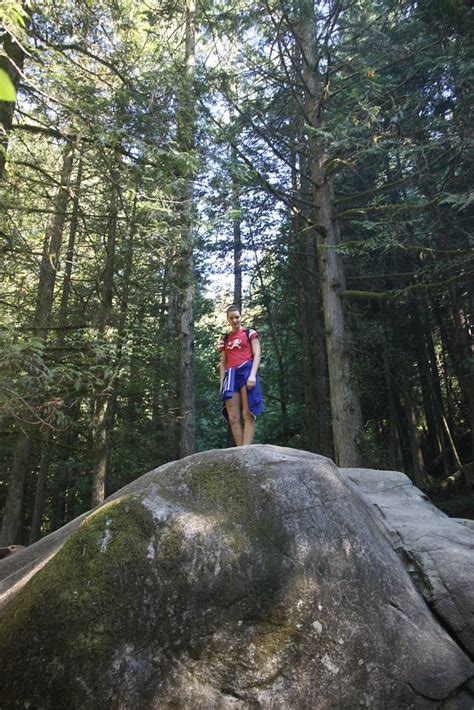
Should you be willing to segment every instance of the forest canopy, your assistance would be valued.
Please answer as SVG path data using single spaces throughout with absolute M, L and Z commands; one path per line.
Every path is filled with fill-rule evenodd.
M 258 424 L 256 441 L 310 450 L 334 458 L 339 465 L 403 470 L 423 489 L 458 473 L 466 489 L 472 485 L 474 414 L 473 298 L 473 127 L 472 92 L 474 18 L 472 3 L 461 0 L 434 0 L 430 3 L 383 0 L 265 0 L 222 2 L 210 0 L 47 0 L 43 3 L 9 0 L 0 4 L 0 246 L 1 250 L 0 323 L 0 507 L 3 511 L 2 544 L 34 542 L 151 468 L 194 452 L 228 445 L 227 427 L 220 411 L 217 343 L 226 330 L 225 307 L 232 302 L 242 307 L 244 325 L 258 330 L 263 356 L 260 371 L 267 409 Z

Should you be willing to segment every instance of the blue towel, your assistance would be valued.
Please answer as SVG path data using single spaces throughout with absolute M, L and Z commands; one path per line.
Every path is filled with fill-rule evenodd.
M 222 413 L 227 420 L 228 416 L 225 404 L 225 400 L 232 397 L 235 391 L 240 391 L 241 387 L 244 386 L 250 374 L 252 366 L 252 361 L 248 361 L 237 368 L 226 368 L 220 394 L 222 405 Z M 249 409 L 255 417 L 264 411 L 264 406 L 258 374 L 257 373 L 255 387 L 247 390 L 247 396 Z

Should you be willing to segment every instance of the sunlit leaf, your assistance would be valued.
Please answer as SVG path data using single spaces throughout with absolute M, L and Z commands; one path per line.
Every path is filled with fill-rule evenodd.
M 0 100 L 12 102 L 16 101 L 16 91 L 14 86 L 9 76 L 4 70 L 0 69 Z

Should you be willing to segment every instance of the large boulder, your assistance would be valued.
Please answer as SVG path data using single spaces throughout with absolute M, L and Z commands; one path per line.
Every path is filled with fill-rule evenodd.
M 63 535 L 60 544 L 55 536 L 55 555 L 43 540 L 35 568 L 34 546 L 0 562 L 5 602 L 0 612 L 0 707 L 81 708 L 265 708 L 330 709 L 473 708 L 473 667 L 467 653 L 432 612 L 417 589 L 372 504 L 332 462 L 315 454 L 269 446 L 257 446 L 201 453 L 156 469 L 124 488 Z M 21 557 L 29 555 L 24 571 L 28 581 L 23 585 Z
M 417 587 L 435 614 L 462 647 L 466 649 L 470 656 L 474 656 L 474 536 L 471 528 L 474 521 L 453 520 L 436 508 L 405 474 L 399 472 L 364 469 L 342 469 L 379 513 L 377 517 L 382 532 L 388 532 L 393 547 L 401 555 Z

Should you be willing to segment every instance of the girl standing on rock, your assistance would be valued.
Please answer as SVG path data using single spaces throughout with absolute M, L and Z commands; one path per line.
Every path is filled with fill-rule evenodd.
M 242 328 L 240 310 L 238 306 L 232 305 L 226 309 L 227 320 L 231 327 L 231 332 L 221 337 L 219 345 L 219 350 L 221 354 L 220 367 L 221 397 L 223 404 L 222 410 L 223 414 L 229 421 L 236 446 L 252 444 L 256 426 L 256 416 L 262 412 L 264 408 L 259 380 L 257 373 L 261 357 L 261 352 L 259 336 L 255 330 Z

